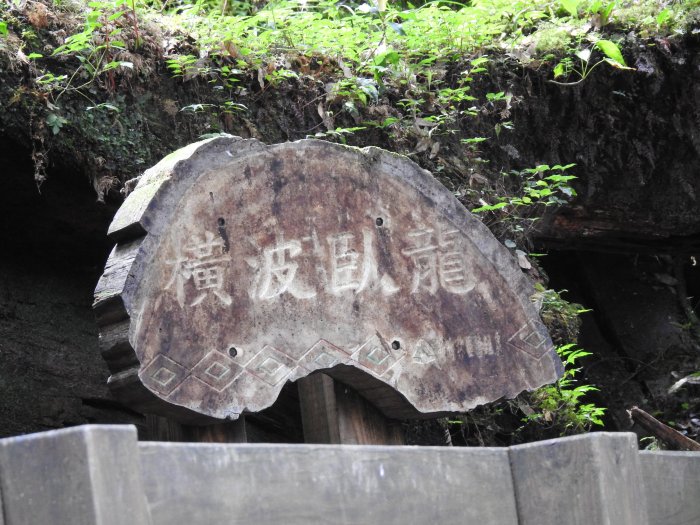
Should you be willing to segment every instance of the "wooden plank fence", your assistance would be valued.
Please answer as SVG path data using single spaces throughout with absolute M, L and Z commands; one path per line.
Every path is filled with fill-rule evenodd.
M 0 525 L 128 525 L 269 524 L 304 525 L 325 523 L 342 525 L 445 524 L 545 525 L 550 524 L 675 525 L 700 523 L 700 452 L 638 452 L 634 433 L 596 433 L 505 448 L 398 447 L 391 446 L 224 444 L 138 442 L 134 426 L 93 425 L 0 440 Z

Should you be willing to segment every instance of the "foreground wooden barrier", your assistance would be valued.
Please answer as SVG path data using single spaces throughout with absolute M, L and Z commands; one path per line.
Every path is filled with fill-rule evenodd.
M 49 524 L 89 525 L 196 524 L 362 524 L 556 524 L 671 525 L 700 523 L 700 453 L 638 452 L 634 433 L 596 433 L 505 448 L 457 448 L 368 446 L 138 443 L 134 426 L 85 426 L 0 440 L 0 525 Z

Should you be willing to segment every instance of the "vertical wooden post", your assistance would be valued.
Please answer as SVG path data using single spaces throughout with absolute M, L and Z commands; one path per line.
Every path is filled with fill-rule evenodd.
M 183 433 L 183 425 L 178 422 L 166 417 L 150 414 L 145 414 L 145 424 L 143 429 L 139 429 L 139 439 L 147 441 L 172 442 L 178 442 L 185 441 Z
M 213 425 L 201 426 L 183 426 L 183 433 L 185 441 L 194 442 L 223 443 L 247 443 L 246 422 L 245 417 L 241 416 L 238 420 Z
M 404 444 L 403 436 L 398 422 L 387 418 L 373 406 L 350 387 L 338 382 L 324 374 L 314 374 L 298 380 L 300 403 L 305 442 L 310 443 L 343 444 L 376 444 L 399 445 Z
M 149 441 L 178 442 L 200 442 L 223 443 L 243 443 L 248 442 L 245 417 L 241 416 L 238 420 L 211 425 L 203 426 L 188 425 L 179 423 L 169 418 L 155 415 L 146 415 L 145 439 Z

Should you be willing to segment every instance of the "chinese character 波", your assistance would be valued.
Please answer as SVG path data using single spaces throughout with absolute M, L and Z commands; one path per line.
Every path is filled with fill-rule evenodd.
M 165 288 L 170 288 L 174 283 L 176 291 L 176 296 L 181 307 L 185 307 L 185 285 L 191 278 L 198 295 L 188 304 L 192 306 L 199 305 L 210 293 L 226 306 L 230 306 L 233 298 L 224 290 L 225 264 L 228 259 L 224 256 L 225 248 L 224 242 L 209 231 L 205 231 L 203 237 L 194 236 L 190 244 L 186 245 L 183 251 L 185 255 L 181 254 L 173 261 L 167 263 L 175 266 L 173 273 Z
M 311 298 L 316 295 L 316 291 L 308 290 L 296 279 L 299 265 L 294 259 L 302 253 L 301 241 L 296 240 L 277 242 L 273 247 L 268 247 L 263 250 L 263 268 L 256 295 L 259 299 L 271 299 L 281 295 L 286 292 L 299 299 Z

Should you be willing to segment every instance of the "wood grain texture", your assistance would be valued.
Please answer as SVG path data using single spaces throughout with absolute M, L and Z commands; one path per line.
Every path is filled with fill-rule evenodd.
M 386 417 L 377 409 L 351 387 L 343 384 L 324 374 L 313 374 L 298 381 L 305 443 L 330 444 L 397 445 L 405 444 L 399 423 Z
M 373 445 L 404 445 L 404 440 L 402 430 L 399 422 L 386 417 L 368 401 L 357 393 L 353 388 L 336 381 L 334 385 L 338 415 L 339 434 L 342 444 Z
M 674 450 L 700 452 L 700 443 L 682 434 L 676 430 L 661 422 L 643 410 L 637 407 L 633 407 L 628 411 L 633 421 Z
M 96 525 L 151 525 L 140 469 L 138 444 L 134 427 L 123 425 L 87 425 L 78 427 L 0 440 L 0 492 L 2 496 L 5 525 L 46 524 Z
M 478 524 L 516 525 L 517 521 L 507 449 L 472 449 L 334 445 L 299 445 L 291 446 L 142 443 L 139 455 L 154 525 L 184 523 L 193 525 L 217 523 L 270 525 L 283 523 L 289 525 L 330 524 L 336 525 L 427 524 L 451 525 Z M 168 471 L 167 481 L 161 474 Z
M 324 374 L 314 374 L 301 379 L 297 382 L 299 391 L 305 443 L 326 444 L 342 444 L 338 419 L 338 408 L 336 402 L 334 379 Z
M 688 525 L 700 523 L 700 454 L 696 452 L 648 451 L 641 451 L 640 458 L 650 525 Z
M 636 439 L 636 435 L 631 433 L 608 433 L 600 432 L 521 445 L 509 448 L 509 452 L 520 525 L 540 525 L 565 523 L 571 525 L 603 524 L 608 525 L 647 525 L 647 518 Z
M 254 140 L 220 137 L 182 148 L 146 172 L 115 218 L 109 233 L 117 242 L 95 292 L 95 312 L 101 332 L 102 351 L 112 373 L 109 386 L 133 407 L 189 421 L 198 416 L 230 420 L 271 406 L 285 385 L 320 369 L 354 389 L 389 418 L 430 417 L 460 411 L 554 381 L 563 370 L 530 297 L 534 291 L 509 252 L 444 187 L 408 159 L 374 148 L 362 150 L 311 140 L 267 146 Z

